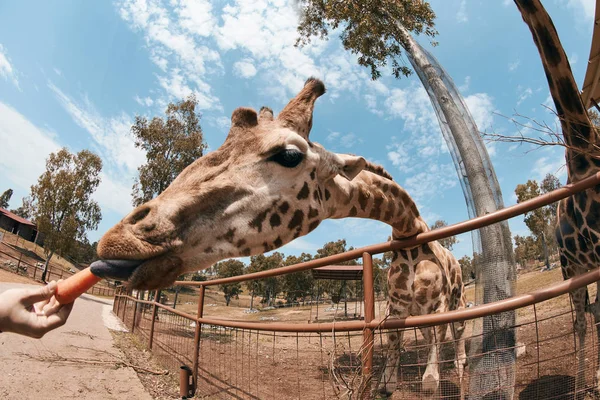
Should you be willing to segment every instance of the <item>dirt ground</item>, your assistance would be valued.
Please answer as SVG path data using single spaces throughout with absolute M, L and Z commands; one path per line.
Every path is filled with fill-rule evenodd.
M 102 400 L 107 399 L 128 399 L 151 400 L 151 395 L 144 389 L 133 368 L 126 366 L 131 364 L 116 346 L 108 328 L 119 329 L 118 320 L 110 318 L 111 301 L 93 296 L 84 295 L 77 300 L 71 315 L 65 326 L 50 332 L 41 339 L 33 339 L 10 333 L 0 333 L 0 398 L 9 399 L 63 399 L 70 398 Z M 0 283 L 0 292 L 15 287 L 25 287 L 19 283 Z M 0 270 L 0 279 L 11 279 L 3 274 Z M 14 280 L 26 278 L 11 274 Z
M 260 399 L 325 399 L 336 398 L 334 392 L 343 393 L 346 387 L 357 388 L 356 376 L 360 368 L 362 332 L 351 334 L 336 332 L 335 338 L 331 335 L 259 332 L 203 326 L 200 354 L 200 384 L 198 397 L 209 399 L 217 398 Z M 516 399 L 572 399 L 577 365 L 570 304 L 568 294 L 555 299 L 518 310 L 516 340 L 520 355 L 517 361 L 515 385 Z M 443 346 L 443 362 L 441 366 L 441 391 L 437 397 L 421 392 L 420 379 L 425 369 L 427 353 L 421 333 L 416 329 L 405 333 L 405 350 L 402 354 L 400 375 L 404 383 L 397 387 L 391 399 L 443 398 L 459 399 L 459 382 L 453 365 L 454 351 L 449 332 L 447 337 L 448 343 Z M 315 306 L 294 307 L 247 313 L 247 298 L 240 296 L 241 307 L 224 305 L 222 294 L 207 290 L 205 316 L 233 320 L 272 322 L 306 322 L 315 316 Z M 156 324 L 157 338 L 172 351 L 162 350 L 164 358 L 171 357 L 183 359 L 190 349 L 194 326 L 189 320 L 163 313 Z M 588 316 L 588 340 L 586 344 L 586 387 L 582 389 L 585 399 L 600 398 L 593 389 L 598 345 L 592 318 Z M 520 276 L 516 286 L 516 294 L 527 293 L 562 281 L 560 269 L 545 272 L 533 271 Z M 385 335 L 378 335 L 375 340 L 374 373 L 379 377 L 387 355 Z M 195 296 L 181 294 L 177 309 L 195 314 Z M 342 316 L 343 308 L 333 311 L 331 305 L 320 305 L 320 317 Z M 467 355 L 477 341 L 471 337 L 474 323 L 468 323 L 466 335 Z M 149 326 L 148 312 L 144 312 L 139 327 Z M 469 381 L 475 378 L 466 373 L 464 388 L 469 392 Z M 349 303 L 349 313 L 360 312 L 360 307 Z M 377 315 L 383 311 L 385 302 L 377 302 Z M 466 294 L 471 302 L 474 298 L 474 290 L 470 287 Z M 590 297 L 594 298 L 596 286 L 590 285 Z M 472 369 L 477 359 L 470 359 Z

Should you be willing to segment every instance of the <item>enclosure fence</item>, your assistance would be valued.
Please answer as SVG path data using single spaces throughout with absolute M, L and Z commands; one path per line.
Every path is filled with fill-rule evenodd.
M 6 235 L 0 243 L 0 268 L 10 272 L 36 280 L 40 280 L 44 269 L 44 263 L 28 255 L 14 243 L 10 243 Z M 46 278 L 47 281 L 65 279 L 74 274 L 74 273 L 52 263 L 49 263 Z M 104 280 L 102 282 L 95 285 L 87 291 L 88 294 L 104 296 L 115 296 L 115 289 L 108 286 Z
M 402 240 L 378 244 L 290 266 L 238 276 L 201 282 L 179 281 L 174 285 L 192 287 L 197 296 L 196 314 L 161 304 L 161 290 L 151 293 L 152 300 L 143 300 L 143 292 L 134 293 L 121 287 L 116 293 L 113 311 L 133 333 L 143 338 L 158 359 L 175 374 L 182 365 L 191 367 L 196 395 L 201 398 L 282 399 L 377 398 L 379 390 L 395 391 L 394 398 L 477 398 L 496 399 L 495 393 L 479 393 L 465 382 L 478 378 L 467 370 L 461 381 L 456 373 L 458 339 L 445 335 L 447 325 L 454 331 L 458 322 L 466 322 L 464 339 L 469 347 L 469 341 L 477 338 L 469 324 L 478 319 L 516 309 L 517 320 L 511 328 L 517 336 L 508 350 L 516 354 L 515 378 L 509 389 L 520 399 L 538 399 L 594 398 L 598 396 L 593 383 L 598 367 L 598 344 L 593 321 L 587 317 L 586 371 L 577 371 L 577 340 L 573 328 L 574 314 L 568 293 L 573 290 L 600 281 L 600 268 L 583 275 L 503 300 L 448 312 L 388 320 L 381 311 L 377 317 L 373 281 L 373 255 L 414 246 L 494 224 L 557 201 L 600 184 L 600 172 L 592 176 L 531 200 L 479 217 Z M 208 289 L 221 285 L 269 278 L 353 260 L 362 257 L 363 271 L 362 291 L 364 315 L 361 320 L 305 323 L 240 321 L 207 317 L 211 304 L 205 304 Z M 431 350 L 424 339 L 426 335 L 435 333 L 441 346 L 439 359 L 435 361 L 439 368 L 439 389 L 433 394 L 420 381 L 428 364 L 427 355 Z M 388 341 L 394 334 L 403 337 L 403 348 L 397 382 L 384 382 L 381 377 L 389 357 Z M 468 353 L 467 361 L 498 351 L 486 347 L 484 338 L 482 347 Z M 580 372 L 588 379 L 576 383 L 576 372 Z M 508 373 L 500 369 L 485 373 L 498 374 Z

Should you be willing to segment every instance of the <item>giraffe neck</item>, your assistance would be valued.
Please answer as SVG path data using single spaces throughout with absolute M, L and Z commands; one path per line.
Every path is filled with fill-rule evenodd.
M 562 128 L 565 143 L 567 147 L 566 155 L 569 178 L 580 179 L 596 171 L 600 166 L 599 153 L 597 147 L 600 142 L 597 133 L 590 120 L 576 85 L 568 59 L 560 42 L 557 32 L 551 19 L 539 0 L 515 0 L 524 21 L 530 29 L 539 52 L 548 82 L 550 91 Z
M 365 170 L 351 181 L 345 181 L 341 182 L 339 193 L 333 194 L 326 204 L 330 211 L 330 218 L 336 219 L 350 217 L 373 219 L 386 223 L 393 228 L 392 239 L 406 238 L 429 230 L 427 225 L 421 217 L 413 200 L 402 187 L 395 182 L 382 176 Z

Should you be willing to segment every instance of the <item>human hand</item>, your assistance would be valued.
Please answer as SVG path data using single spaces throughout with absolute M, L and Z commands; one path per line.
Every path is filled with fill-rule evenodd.
M 12 332 L 35 338 L 40 338 L 49 331 L 64 325 L 72 309 L 73 303 L 62 305 L 57 302 L 54 296 L 56 292 L 57 283 L 53 281 L 46 286 L 32 289 L 19 288 L 17 289 L 10 289 L 0 294 L 0 331 L 7 332 Z

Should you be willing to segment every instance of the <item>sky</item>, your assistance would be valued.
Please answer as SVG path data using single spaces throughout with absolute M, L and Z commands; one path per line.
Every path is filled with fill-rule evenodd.
M 240 106 L 271 106 L 277 113 L 301 89 L 306 78 L 313 75 L 323 80 L 329 90 L 316 104 L 311 140 L 335 152 L 358 154 L 385 167 L 416 201 L 424 218 L 430 225 L 440 218 L 451 224 L 468 219 L 464 196 L 429 99 L 416 75 L 398 80 L 386 68 L 380 81 L 371 81 L 369 71 L 357 64 L 357 56 L 344 50 L 336 32 L 301 49 L 294 46 L 299 13 L 293 1 L 237 0 L 173 0 L 61 1 L 60 6 L 46 1 L 22 2 L 0 0 L 0 192 L 12 187 L 14 193 L 9 208 L 17 208 L 42 172 L 48 154 L 66 146 L 70 151 L 91 150 L 103 159 L 102 181 L 95 195 L 104 215 L 97 231 L 87 233 L 91 242 L 131 211 L 131 188 L 139 166 L 145 162 L 145 153 L 135 148 L 130 129 L 136 115 L 162 116 L 168 103 L 196 94 L 203 132 L 210 151 L 221 146 L 229 130 L 231 111 Z M 512 135 L 529 131 L 512 120 L 517 114 L 523 124 L 540 123 L 558 129 L 541 63 L 531 35 L 511 0 L 436 0 L 430 2 L 436 15 L 437 46 L 433 47 L 427 37 L 418 37 L 419 43 L 432 52 L 457 85 L 481 131 Z M 488 143 L 488 150 L 502 189 L 505 205 L 516 204 L 515 185 L 553 173 L 565 184 L 564 152 L 555 146 L 538 149 L 506 143 Z M 594 0 L 545 0 L 544 4 L 553 19 L 580 88 L 583 81 L 591 43 L 594 9 Z M 315 231 L 278 249 L 287 255 L 315 251 L 328 241 L 345 238 L 349 246 L 360 247 L 385 241 L 392 230 L 378 221 L 346 219 L 322 223 Z M 472 251 L 470 234 L 462 234 L 453 250 L 457 258 Z M 529 234 L 521 216 L 509 221 L 513 236 Z

